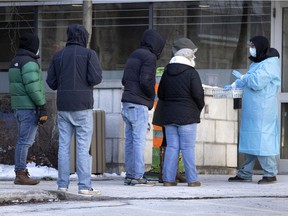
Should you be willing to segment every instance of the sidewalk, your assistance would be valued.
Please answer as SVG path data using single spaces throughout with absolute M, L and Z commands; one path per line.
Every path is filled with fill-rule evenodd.
M 257 175 L 253 176 L 253 182 L 248 182 L 242 183 L 238 182 L 232 183 L 227 181 L 227 179 L 232 176 L 223 175 L 199 175 L 199 179 L 202 183 L 202 187 L 187 187 L 187 183 L 181 183 L 174 187 L 164 187 L 156 181 L 156 185 L 152 187 L 138 186 L 124 186 L 123 182 L 123 178 L 119 177 L 108 178 L 106 177 L 96 179 L 92 181 L 93 187 L 101 191 L 102 195 L 97 196 L 81 195 L 78 194 L 77 180 L 71 180 L 70 187 L 67 193 L 61 192 L 57 190 L 56 180 L 46 181 L 42 180 L 39 185 L 31 186 L 14 185 L 12 180 L 8 181 L 0 181 L 0 186 L 1 190 L 0 197 L 0 204 L 6 204 L 24 202 L 42 202 L 66 200 L 66 201 L 85 200 L 103 200 L 148 199 L 206 199 L 229 198 L 259 198 L 263 197 L 286 198 L 288 197 L 288 175 L 278 175 L 277 177 L 278 183 L 263 185 L 258 185 L 257 181 L 261 179 L 262 175 Z

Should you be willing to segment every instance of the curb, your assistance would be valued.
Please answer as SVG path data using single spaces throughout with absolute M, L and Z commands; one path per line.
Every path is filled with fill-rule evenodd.
M 205 196 L 181 197 L 151 197 L 149 198 L 145 197 L 141 198 L 131 197 L 115 197 L 98 195 L 92 196 L 94 195 L 85 195 L 72 193 L 53 190 L 40 190 L 36 191 L 20 191 L 16 193 L 5 193 L 1 194 L 0 201 L 0 205 L 6 205 L 26 203 L 43 203 L 48 202 L 71 201 L 99 201 L 122 200 L 144 200 L 142 199 L 149 200 L 203 200 L 222 199 L 226 199 L 253 198 L 288 198 L 287 194 L 284 196 L 278 195 L 265 196 L 261 195 L 257 196 Z
M 9 193 L 5 192 L 1 194 L 0 201 L 0 205 L 11 204 L 25 203 L 44 202 L 52 202 L 61 200 L 61 196 L 58 196 L 60 195 L 56 193 L 51 191 L 37 190 L 33 191 L 20 191 L 16 193 Z

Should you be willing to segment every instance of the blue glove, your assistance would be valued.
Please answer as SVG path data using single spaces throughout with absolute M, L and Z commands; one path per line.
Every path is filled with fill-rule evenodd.
M 239 72 L 235 70 L 233 70 L 232 73 L 236 78 L 241 79 L 241 78 L 243 75 Z
M 226 85 L 225 87 L 224 85 L 224 90 L 228 90 L 232 89 L 232 85 Z

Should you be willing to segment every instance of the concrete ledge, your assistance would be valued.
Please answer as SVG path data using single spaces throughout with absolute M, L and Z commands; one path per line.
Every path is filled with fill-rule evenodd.
M 205 175 L 213 175 L 217 174 L 218 176 L 218 174 L 223 175 L 235 175 L 237 170 L 236 169 L 236 168 L 221 167 L 215 166 L 200 166 L 202 167 L 197 167 L 197 170 L 200 175 L 204 174 Z

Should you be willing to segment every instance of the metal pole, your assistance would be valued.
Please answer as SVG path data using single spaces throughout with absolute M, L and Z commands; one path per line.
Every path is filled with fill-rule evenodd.
M 38 25 L 39 15 L 38 6 L 35 6 L 34 9 L 34 24 L 33 22 L 34 26 L 32 27 L 34 27 L 33 32 L 38 35 Z
M 92 4 L 92 0 L 83 0 L 83 26 L 85 27 L 89 34 L 88 40 L 87 47 L 90 48 L 91 37 L 92 33 L 92 13 L 93 9 Z
M 154 18 L 153 11 L 153 4 L 151 1 L 149 4 L 149 29 L 153 29 L 153 16 Z

